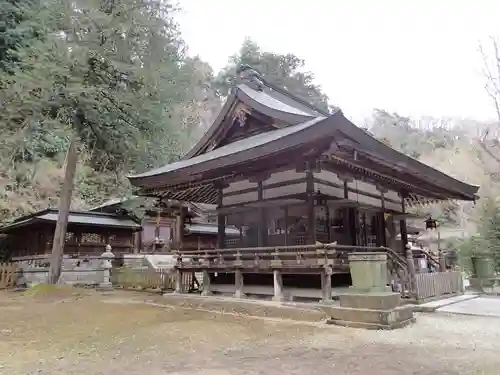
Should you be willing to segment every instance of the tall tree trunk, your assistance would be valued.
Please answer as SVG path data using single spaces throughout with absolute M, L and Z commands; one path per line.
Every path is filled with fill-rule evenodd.
M 70 143 L 66 158 L 65 175 L 63 185 L 60 196 L 59 205 L 58 218 L 53 238 L 53 241 L 48 282 L 51 284 L 55 284 L 58 282 L 61 272 L 62 259 L 64 247 L 70 207 L 74 185 L 74 178 L 78 159 L 76 145 L 76 137 L 73 133 Z

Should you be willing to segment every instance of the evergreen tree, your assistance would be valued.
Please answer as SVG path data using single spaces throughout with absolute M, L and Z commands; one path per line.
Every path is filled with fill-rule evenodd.
M 176 107 L 191 99 L 189 81 L 192 71 L 185 69 L 182 52 L 183 46 L 171 16 L 171 7 L 165 2 L 137 0 L 105 1 L 80 0 L 72 3 L 62 0 L 54 0 L 33 10 L 30 18 L 43 27 L 44 38 L 20 49 L 16 54 L 20 61 L 12 77 L 2 77 L 8 87 L 0 93 L 5 109 L 0 116 L 3 127 L 12 132 L 28 127 L 34 138 L 58 143 L 55 133 L 62 129 L 68 129 L 74 123 L 73 116 L 78 115 L 80 126 L 75 130 L 86 148 L 92 151 L 94 165 L 104 165 L 108 169 L 120 168 L 125 165 L 140 169 L 149 168 L 177 157 L 181 148 L 179 142 L 181 129 L 177 126 L 180 119 L 176 116 Z M 32 149 L 22 157 L 29 158 L 38 150 Z
M 324 94 L 319 86 L 313 83 L 314 79 L 314 75 L 310 72 L 304 71 L 305 61 L 295 55 L 290 53 L 285 55 L 262 51 L 260 47 L 248 37 L 244 42 L 238 54 L 231 57 L 228 65 L 221 71 L 216 80 L 216 87 L 220 95 L 226 96 L 235 82 L 236 76 L 236 70 L 240 64 L 245 64 L 249 65 L 260 73 L 264 79 L 277 86 L 288 90 L 302 99 L 312 104 L 325 111 L 329 111 L 328 97 Z
M 500 271 L 500 208 L 496 199 L 491 197 L 485 197 L 483 203 L 483 214 L 481 218 L 479 230 L 479 237 L 480 241 L 476 251 L 482 252 L 490 255 L 494 260 L 496 269 Z
M 2 107 L 0 114 L 0 161 L 0 216 L 9 217 L 13 213 L 11 203 L 19 196 L 16 215 L 38 208 L 45 198 L 56 197 L 59 189 L 38 191 L 35 180 L 44 179 L 38 171 L 53 159 L 58 166 L 62 164 L 71 134 L 76 134 L 79 141 L 80 164 L 77 176 L 77 197 L 90 204 L 102 200 L 127 183 L 122 175 L 162 165 L 179 157 L 192 141 L 186 134 L 192 133 L 191 128 L 198 126 L 196 115 L 186 109 L 195 107 L 197 82 L 192 77 L 200 75 L 194 63 L 184 57 L 184 46 L 173 18 L 174 10 L 170 2 L 153 0 L 50 0 L 31 7 L 25 20 L 18 24 L 19 30 L 37 30 L 36 38 L 19 44 L 8 52 L 18 60 L 9 73 L 0 74 L 0 100 Z M 34 190 L 36 195 L 32 201 L 26 198 Z

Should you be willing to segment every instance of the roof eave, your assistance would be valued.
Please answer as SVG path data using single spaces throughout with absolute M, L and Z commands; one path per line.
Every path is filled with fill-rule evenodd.
M 479 186 L 475 185 L 471 185 L 459 180 L 392 148 L 358 127 L 349 120 L 343 116 L 344 120 L 341 131 L 356 141 L 364 141 L 369 145 L 362 151 L 368 154 L 384 160 L 389 163 L 396 159 L 403 159 L 403 167 L 420 178 L 436 186 L 444 186 L 448 190 L 455 193 L 453 199 L 459 199 L 460 196 L 463 200 L 473 201 L 477 199 L 477 194 Z
M 164 180 L 169 179 L 169 186 L 178 183 L 184 183 L 184 180 L 192 180 L 201 173 L 207 170 L 212 170 L 229 166 L 253 159 L 264 157 L 269 154 L 277 153 L 276 143 L 286 139 L 285 145 L 280 146 L 280 151 L 293 148 L 317 139 L 324 139 L 325 136 L 331 135 L 331 126 L 330 122 L 334 120 L 335 114 L 327 118 L 317 118 L 310 120 L 309 125 L 293 133 L 288 134 L 283 137 L 277 138 L 266 143 L 238 151 L 230 155 L 226 155 L 170 171 L 144 176 L 136 176 L 128 177 L 131 184 L 135 187 L 143 189 L 152 188 L 155 180 L 162 179 Z M 256 147 L 260 148 L 261 155 L 256 157 L 253 151 Z M 186 178 L 177 177 L 186 173 L 189 177 Z M 180 182 L 173 182 L 177 180 L 183 180 Z M 221 160 L 226 162 L 221 164 Z

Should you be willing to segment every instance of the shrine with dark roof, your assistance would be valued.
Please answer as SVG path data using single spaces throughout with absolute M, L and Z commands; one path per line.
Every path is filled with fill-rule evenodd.
M 304 254 L 321 249 L 332 249 L 333 255 L 327 257 L 333 274 L 349 275 L 349 268 L 341 254 L 354 251 L 367 251 L 376 247 L 389 249 L 395 257 L 404 258 L 407 241 L 406 220 L 408 207 L 451 199 L 471 201 L 476 199 L 478 187 L 457 180 L 393 149 L 347 119 L 339 108 L 329 113 L 314 107 L 305 100 L 269 83 L 249 67 L 243 67 L 238 81 L 213 124 L 193 148 L 179 161 L 145 173 L 128 177 L 140 195 L 195 202 L 215 204 L 218 226 L 218 248 L 234 255 L 234 261 L 240 260 L 247 279 L 257 283 L 261 279 L 250 275 L 272 273 L 276 250 L 286 253 L 291 248 L 297 250 L 286 268 L 281 258 L 283 274 L 316 274 L 326 265 L 317 261 L 309 262 Z M 238 227 L 240 234 L 236 237 L 226 238 L 225 229 L 229 225 Z M 223 266 L 216 259 L 212 259 L 211 276 Z M 259 254 L 269 250 L 268 264 Z

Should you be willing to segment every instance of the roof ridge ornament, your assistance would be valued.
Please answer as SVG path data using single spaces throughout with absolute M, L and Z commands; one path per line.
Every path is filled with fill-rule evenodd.
M 249 65 L 247 64 L 241 64 L 236 68 L 237 80 L 238 83 L 243 83 L 254 89 L 258 91 L 263 91 L 264 83 L 261 73 L 260 73 Z

